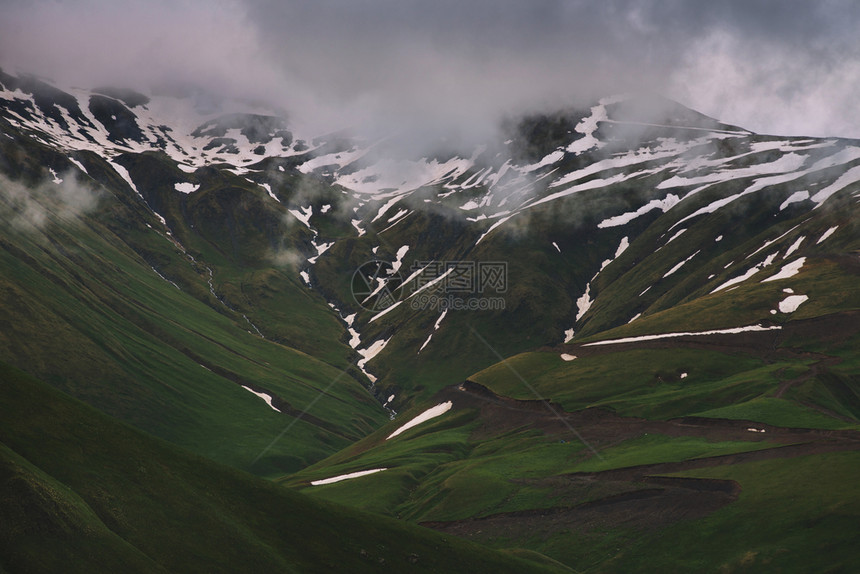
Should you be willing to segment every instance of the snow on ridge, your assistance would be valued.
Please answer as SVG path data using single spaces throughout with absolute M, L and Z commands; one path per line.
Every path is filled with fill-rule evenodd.
M 778 242 L 785 237 L 791 233 L 800 226 L 800 223 L 772 240 L 766 240 L 763 245 L 748 255 L 746 256 L 746 260 L 751 258 L 760 252 L 766 249 L 770 246 Z M 767 262 L 764 266 L 769 265 Z
M 396 273 L 402 265 L 403 258 L 410 248 L 410 245 L 402 245 L 396 253 L 396 258 L 392 265 L 392 271 Z
M 680 176 L 674 176 L 659 183 L 656 189 L 663 189 L 675 187 L 687 187 L 695 185 L 720 183 L 736 179 L 774 174 L 790 174 L 794 180 L 798 176 L 798 171 L 806 162 L 807 156 L 794 153 L 787 153 L 773 161 L 739 168 L 716 170 L 701 176 L 687 178 Z M 750 187 L 755 191 L 773 183 L 765 182 L 768 178 L 760 178 Z
M 657 249 L 662 249 L 663 246 L 667 245 L 676 239 L 685 232 L 687 231 L 687 228 L 682 228 L 669 238 L 664 245 Z M 721 235 L 720 238 L 722 237 Z
M 376 377 L 369 373 L 365 368 L 366 363 L 375 357 L 380 352 L 381 352 L 391 339 L 379 339 L 365 349 L 355 349 L 362 357 L 355 365 L 373 382 L 376 382 Z
M 448 313 L 448 309 L 445 309 L 440 315 L 436 322 L 435 322 L 433 330 L 418 350 L 418 354 L 428 345 L 432 338 L 434 333 L 438 330 L 442 322 Z
M 749 279 L 765 268 L 771 265 L 778 255 L 778 251 L 767 256 L 765 260 L 755 265 L 743 274 L 728 280 L 710 292 L 712 294 L 731 286 L 739 284 Z M 792 229 L 776 239 L 767 243 L 752 254 L 748 258 L 777 241 L 792 231 Z M 730 263 L 726 268 L 732 264 Z M 766 279 L 766 281 L 773 279 Z
M 655 199 L 650 201 L 636 210 L 607 218 L 598 224 L 598 228 L 606 228 L 624 225 L 637 218 L 655 209 L 659 209 L 665 213 L 681 201 L 679 197 L 673 194 L 668 194 L 664 199 Z
M 435 406 L 425 411 L 400 427 L 388 436 L 385 440 L 388 440 L 422 423 L 442 415 L 451 409 L 453 405 L 452 401 L 446 401 Z
M 810 196 L 808 190 L 803 190 L 795 192 L 790 196 L 780 205 L 779 210 L 781 211 L 788 207 L 791 203 L 798 203 L 807 200 Z
M 589 310 L 594 301 L 590 298 L 590 282 L 586 286 L 585 292 L 576 301 L 576 303 L 578 310 L 575 321 L 579 321 L 584 314 Z
M 433 332 L 431 332 L 421 346 L 416 354 L 420 354 L 423 349 L 428 345 L 431 340 L 433 336 Z
M 334 241 L 326 243 L 325 242 L 318 244 L 315 239 L 311 239 L 311 243 L 317 251 L 317 255 L 307 259 L 308 264 L 314 265 L 322 254 L 332 247 L 335 243 Z
M 69 156 L 68 160 L 72 163 L 82 171 L 86 174 L 89 175 L 85 167 L 82 163 L 75 159 Z
M 741 275 L 728 280 L 711 291 L 710 294 L 712 294 L 743 282 L 749 279 L 761 270 L 761 266 L 757 265 L 749 269 Z
M 271 188 L 271 185 L 267 183 L 258 184 L 265 189 L 270 197 L 279 203 L 281 203 L 281 200 L 276 196 Z M 325 213 L 326 209 L 321 213 Z M 329 206 L 323 206 L 326 207 L 331 207 Z
M 820 244 L 823 242 L 833 234 L 838 228 L 838 226 L 835 226 L 830 228 L 820 237 L 816 243 L 816 245 Z
M 789 278 L 797 275 L 805 263 L 806 257 L 802 257 L 786 265 L 776 274 L 763 280 L 762 283 Z
M 313 206 L 308 206 L 297 209 L 288 209 L 287 211 L 304 224 L 308 229 L 312 229 L 309 220 L 313 213 Z
M 438 330 L 442 322 L 446 316 L 448 312 L 448 311 L 447 307 L 440 315 L 434 325 L 434 331 Z
M 782 326 L 771 326 L 767 327 L 760 325 L 751 325 L 751 326 L 695 332 L 678 332 L 640 336 L 606 340 L 582 344 L 582 346 L 595 346 L 626 343 L 633 342 L 648 341 L 667 338 L 672 338 L 690 336 L 702 336 L 720 334 L 738 334 L 744 332 L 755 332 L 775 330 L 780 330 Z
M 558 149 L 548 154 L 538 162 L 533 164 L 522 167 L 521 171 L 525 173 L 529 173 L 542 167 L 556 163 L 562 159 L 565 154 L 564 150 Z
M 679 270 L 682 266 L 688 262 L 700 252 L 700 249 L 695 252 L 687 258 L 676 265 L 666 273 L 663 277 L 664 279 L 670 276 Z
M 782 258 L 784 259 L 788 258 L 791 254 L 798 250 L 801 244 L 805 240 L 805 236 L 800 236 L 788 249 Z
M 368 322 L 371 323 L 382 317 L 399 306 L 403 301 L 398 301 L 393 304 L 387 307 L 372 317 Z
M 629 246 L 629 238 L 625 235 L 621 240 L 613 258 L 609 259 L 603 261 L 599 270 L 592 279 L 592 281 L 596 278 L 599 273 L 603 271 L 606 267 L 619 257 Z
M 310 484 L 314 486 L 330 484 L 350 479 L 368 475 L 387 470 L 387 468 L 377 468 L 368 470 L 354 472 L 325 479 L 311 481 Z
M 609 120 L 606 106 L 626 100 L 628 96 L 622 96 L 618 95 L 605 98 L 599 100 L 598 104 L 591 108 L 591 114 L 583 119 L 575 126 L 574 131 L 583 135 L 584 137 L 578 139 L 571 143 L 566 149 L 567 152 L 578 155 L 591 149 L 601 147 L 605 144 L 596 138 L 593 133 L 597 131 L 600 122 Z

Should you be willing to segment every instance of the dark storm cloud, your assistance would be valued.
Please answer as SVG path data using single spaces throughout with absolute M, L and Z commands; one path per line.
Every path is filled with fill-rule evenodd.
M 856 100 L 860 79 L 860 46 L 856 32 L 860 19 L 860 2 L 742 1 L 706 2 L 511 0 L 343 0 L 287 1 L 275 0 L 165 1 L 36 0 L 0 3 L 0 58 L 33 69 L 76 77 L 100 75 L 121 82 L 180 79 L 204 84 L 230 95 L 253 95 L 267 98 L 326 130 L 350 123 L 364 129 L 392 130 L 398 127 L 428 132 L 456 130 L 479 137 L 493 127 L 499 116 L 531 108 L 583 103 L 613 92 L 657 91 L 710 115 L 761 132 L 795 134 L 860 136 L 860 120 Z

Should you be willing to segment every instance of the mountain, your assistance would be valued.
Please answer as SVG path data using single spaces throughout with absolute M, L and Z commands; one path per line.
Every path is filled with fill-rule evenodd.
M 857 200 L 860 189 L 860 142 L 845 139 L 766 136 L 727 125 L 658 96 L 616 96 L 588 106 L 509 118 L 500 125 L 501 138 L 470 148 L 402 133 L 372 142 L 348 131 L 316 135 L 287 114 L 190 90 L 146 95 L 126 90 L 58 88 L 38 78 L 1 74 L 0 111 L 0 259 L 0 359 L 130 425 L 209 459 L 276 480 L 304 494 L 425 525 L 502 549 L 516 547 L 543 554 L 577 570 L 854 570 L 859 565 L 849 526 L 860 511 L 856 480 L 860 394 Z

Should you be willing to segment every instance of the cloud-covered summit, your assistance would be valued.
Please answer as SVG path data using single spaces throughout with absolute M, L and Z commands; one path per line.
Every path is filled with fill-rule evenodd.
M 468 133 L 491 129 L 500 116 L 528 109 L 587 102 L 611 92 L 655 91 L 724 121 L 768 134 L 860 136 L 860 114 L 855 113 L 857 88 L 860 84 L 860 42 L 855 31 L 860 20 L 860 4 L 848 1 L 731 1 L 716 3 L 623 0 L 595 2 L 553 0 L 513 1 L 322 0 L 314 1 L 236 0 L 202 1 L 8 0 L 0 4 L 0 56 L 2 64 L 77 83 L 156 84 L 168 81 L 196 83 L 225 94 L 264 98 L 325 130 L 350 124 L 357 128 L 389 130 L 398 126 L 423 131 L 456 129 Z

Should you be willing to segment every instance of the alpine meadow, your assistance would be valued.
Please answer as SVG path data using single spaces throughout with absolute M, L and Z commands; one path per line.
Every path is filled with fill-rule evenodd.
M 794 2 L 725 3 L 720 9 L 653 1 L 440 4 L 324 1 L 315 7 L 248 0 L 209 6 L 194 1 L 97 9 L 99 1 L 39 2 L 0 6 L 0 169 L 0 573 L 107 572 L 590 572 L 860 572 L 860 148 L 857 94 L 856 6 L 848 3 L 797 4 L 798 14 L 767 18 Z M 39 58 L 99 40 L 91 56 L 42 72 Z M 803 43 L 809 58 L 778 59 L 798 46 L 788 36 Z

